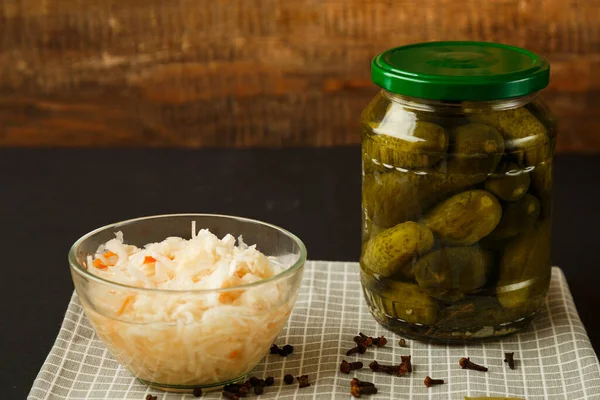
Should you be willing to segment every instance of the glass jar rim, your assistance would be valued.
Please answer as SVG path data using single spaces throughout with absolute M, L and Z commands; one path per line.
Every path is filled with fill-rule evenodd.
M 402 104 L 406 108 L 420 111 L 431 112 L 455 112 L 458 110 L 462 113 L 478 112 L 501 111 L 518 108 L 534 101 L 539 98 L 539 92 L 535 92 L 525 95 L 512 98 L 487 100 L 463 101 L 458 101 L 434 99 L 421 98 L 403 95 L 392 92 L 386 89 L 381 89 L 381 95 L 388 99 L 389 101 Z

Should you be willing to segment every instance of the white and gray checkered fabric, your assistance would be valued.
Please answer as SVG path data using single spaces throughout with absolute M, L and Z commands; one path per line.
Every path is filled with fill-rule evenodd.
M 555 267 L 545 311 L 526 332 L 497 341 L 462 346 L 429 345 L 410 340 L 408 348 L 399 348 L 398 338 L 375 323 L 369 313 L 361 292 L 357 263 L 313 261 L 307 263 L 302 288 L 290 320 L 278 340 L 278 344 L 292 344 L 296 351 L 286 358 L 269 354 L 252 372 L 259 377 L 275 376 L 276 384 L 265 389 L 264 399 L 324 399 L 349 398 L 349 381 L 354 376 L 341 374 L 338 369 L 342 359 L 365 361 L 365 367 L 353 375 L 360 379 L 374 382 L 380 391 L 369 399 L 461 399 L 465 396 L 509 396 L 529 399 L 600 399 L 600 365 L 578 315 L 563 273 Z M 169 394 L 150 389 L 139 382 L 113 359 L 91 328 L 80 306 L 77 296 L 73 295 L 57 339 L 37 377 L 28 398 L 32 400 L 51 399 L 124 399 L 143 400 L 147 394 L 156 395 L 159 400 L 192 399 L 191 395 Z M 372 373 L 366 365 L 375 358 L 382 363 L 398 363 L 400 355 L 412 354 L 414 371 L 410 376 L 398 377 Z M 353 345 L 352 339 L 360 331 L 373 335 L 385 335 L 390 340 L 386 347 L 369 349 L 365 355 L 346 357 L 344 352 Z M 297 384 L 281 385 L 283 376 L 288 373 L 293 375 L 308 374 L 311 387 L 298 389 Z M 488 374 L 459 368 L 458 359 L 467 355 L 475 362 L 489 367 Z M 504 351 L 515 351 L 517 370 L 510 370 L 503 361 Z M 422 382 L 427 375 L 446 380 L 445 384 L 427 389 Z M 203 396 L 210 399 L 222 398 L 218 391 Z

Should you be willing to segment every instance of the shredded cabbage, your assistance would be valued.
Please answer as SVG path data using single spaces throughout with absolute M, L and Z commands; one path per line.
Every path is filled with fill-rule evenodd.
M 115 238 L 100 246 L 96 254 L 87 258 L 87 267 L 90 272 L 107 280 L 141 288 L 176 290 L 168 293 L 153 290 L 117 289 L 105 285 L 91 284 L 82 300 L 87 315 L 98 334 L 111 352 L 120 362 L 141 379 L 152 383 L 174 385 L 204 385 L 222 382 L 239 377 L 250 371 L 262 358 L 285 324 L 294 303 L 296 291 L 286 282 L 270 282 L 257 286 L 221 292 L 196 293 L 189 290 L 233 288 L 270 277 L 284 270 L 276 261 L 265 256 L 253 246 L 246 245 L 240 236 L 237 242 L 233 236 L 227 235 L 221 239 L 207 230 L 197 232 L 193 223 L 191 240 L 171 236 L 161 242 L 148 244 L 142 248 L 125 244 L 120 231 Z

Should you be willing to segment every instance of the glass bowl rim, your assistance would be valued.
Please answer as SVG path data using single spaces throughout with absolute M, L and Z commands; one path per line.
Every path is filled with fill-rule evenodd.
M 98 283 L 122 289 L 137 290 L 145 292 L 179 294 L 190 293 L 199 294 L 222 293 L 244 289 L 258 287 L 264 284 L 277 281 L 294 274 L 304 266 L 307 258 L 307 251 L 305 246 L 301 239 L 292 233 L 276 225 L 258 220 L 242 217 L 220 214 L 194 213 L 179 213 L 175 214 L 166 214 L 154 215 L 130 219 L 102 226 L 85 234 L 75 241 L 71 247 L 68 254 L 68 258 L 71 269 L 80 275 Z M 261 225 L 275 230 L 287 236 L 294 241 L 300 250 L 299 258 L 295 261 L 293 265 L 278 274 L 271 277 L 254 282 L 228 288 L 208 289 L 191 289 L 183 290 L 171 289 L 149 288 L 141 287 L 115 282 L 95 275 L 88 271 L 86 267 L 82 266 L 79 262 L 75 254 L 76 249 L 86 240 L 92 236 L 102 231 L 114 228 L 120 225 L 128 224 L 151 219 L 160 219 L 170 217 L 213 217 L 236 220 L 247 223 L 251 223 Z

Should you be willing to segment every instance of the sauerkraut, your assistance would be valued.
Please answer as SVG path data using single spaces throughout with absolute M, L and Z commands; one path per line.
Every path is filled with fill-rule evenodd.
M 297 291 L 292 280 L 282 279 L 244 287 L 243 285 L 269 278 L 283 271 L 278 259 L 266 256 L 253 246 L 246 245 L 240 236 L 237 241 L 229 234 L 220 239 L 206 229 L 196 232 L 193 226 L 191 239 L 170 236 L 161 242 L 148 244 L 141 248 L 126 244 L 121 233 L 117 233 L 115 238 L 100 246 L 95 255 L 87 258 L 88 271 L 107 280 L 141 289 L 112 286 L 90 282 L 84 296 L 80 296 L 88 317 L 100 337 L 114 356 L 135 375 L 146 382 L 158 385 L 191 386 L 210 385 L 235 379 L 247 373 L 259 362 L 282 329 L 292 309 Z M 209 289 L 228 289 L 215 292 Z

